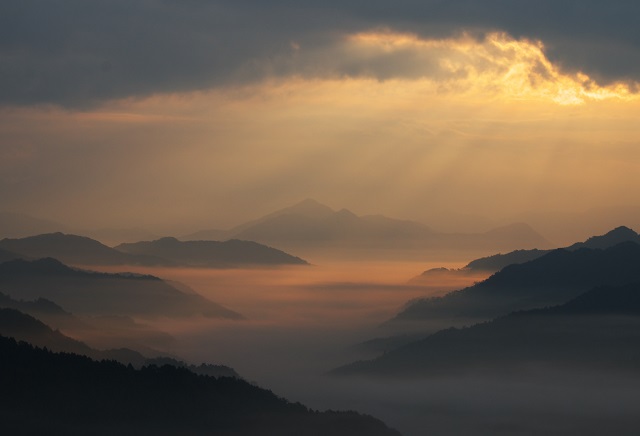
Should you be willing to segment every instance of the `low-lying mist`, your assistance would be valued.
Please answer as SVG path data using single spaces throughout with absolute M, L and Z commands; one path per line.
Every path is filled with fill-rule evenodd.
M 430 267 L 460 268 L 462 264 L 427 264 L 420 262 L 344 262 L 317 266 L 255 269 L 228 269 L 132 268 L 137 272 L 151 274 L 184 284 L 209 299 L 243 315 L 244 320 L 222 320 L 203 318 L 179 320 L 149 319 L 142 321 L 176 338 L 166 351 L 193 363 L 206 362 L 231 366 L 243 377 L 292 401 L 299 401 L 314 409 L 349 409 L 374 415 L 407 436 L 467 434 L 476 435 L 494 435 L 635 434 L 640 410 L 640 380 L 610 373 L 570 373 L 557 370 L 540 371 L 523 376 L 457 376 L 405 380 L 332 377 L 324 374 L 331 369 L 355 360 L 375 357 L 356 345 L 367 340 L 397 333 L 381 326 L 410 299 L 438 295 L 470 285 L 483 277 L 436 277 L 418 286 L 408 281 Z M 102 270 L 123 270 L 109 267 Z

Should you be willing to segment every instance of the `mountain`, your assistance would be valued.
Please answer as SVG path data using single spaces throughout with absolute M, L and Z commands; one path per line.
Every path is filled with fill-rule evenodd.
M 598 287 L 584 293 L 564 304 L 557 306 L 518 312 L 484 323 L 460 329 L 450 328 L 392 350 L 374 360 L 357 362 L 334 370 L 334 375 L 350 375 L 359 374 L 395 376 L 428 376 L 466 372 L 497 372 L 501 374 L 535 368 L 553 368 L 574 371 L 579 369 L 627 371 L 637 372 L 640 367 L 640 350 L 637 345 L 640 334 L 640 282 L 616 287 Z
M 3 418 L 2 427 L 5 434 L 79 434 L 110 435 L 114 434 L 165 435 L 187 434 L 192 435 L 246 436 L 341 435 L 396 436 L 400 435 L 377 419 L 353 412 L 313 411 L 298 403 L 292 403 L 275 395 L 271 392 L 235 378 L 222 377 L 217 378 L 198 375 L 186 369 L 169 366 L 148 366 L 139 370 L 111 361 L 98 362 L 76 354 L 57 354 L 0 336 L 0 414 Z
M 619 285 L 640 280 L 640 245 L 633 242 L 625 242 L 604 250 L 598 249 L 581 248 L 576 250 L 557 249 L 527 263 L 510 265 L 485 280 L 470 287 L 438 297 L 421 299 L 410 302 L 392 321 L 446 320 L 454 325 L 467 322 L 474 319 L 487 319 L 515 310 L 521 310 L 563 303 L 594 286 L 609 285 Z
M 425 250 L 482 250 L 522 247 L 531 248 L 547 248 L 553 245 L 529 226 L 521 223 L 502 227 L 483 233 L 458 234 L 454 233 L 440 233 L 419 222 L 391 218 L 380 215 L 371 215 L 359 216 L 346 209 L 336 211 L 314 200 L 308 199 L 297 204 L 274 212 L 226 231 L 203 231 L 181 238 L 183 240 L 210 236 L 214 239 L 237 239 L 254 241 L 292 251 L 308 253 L 318 249 L 329 249 L 335 254 L 345 254 L 343 250 L 359 250 L 360 254 L 372 255 L 381 250 L 393 250 L 421 252 Z
M 137 228 L 102 228 L 98 229 L 93 229 L 85 230 L 81 233 L 87 236 L 99 241 L 107 245 L 112 246 L 124 243 L 135 242 L 143 240 L 147 240 L 158 239 L 159 236 L 143 229 Z
M 262 265 L 307 265 L 307 262 L 297 257 L 292 256 L 282 251 L 252 241 L 230 240 L 224 242 L 212 241 L 180 241 L 174 238 L 167 237 L 153 241 L 122 244 L 114 248 L 120 251 L 130 254 L 165 258 L 177 263 L 200 267 L 224 267 Z
M 505 267 L 512 264 L 521 264 L 539 258 L 553 250 L 527 249 L 520 249 L 503 254 L 501 253 L 476 259 L 470 262 L 461 269 L 434 268 L 427 270 L 410 280 L 411 284 L 419 285 L 423 283 L 429 283 L 431 279 L 435 279 L 462 277 L 486 273 L 493 273 L 499 271 Z M 601 236 L 594 236 L 583 242 L 579 242 L 567 247 L 566 250 L 576 250 L 580 248 L 594 248 L 605 249 L 613 246 L 619 243 L 629 241 L 635 242 L 640 244 L 640 236 L 634 231 L 626 227 L 622 226 L 616 228 Z
M 468 270 L 476 270 L 496 272 L 508 265 L 518 263 L 523 263 L 537 258 L 549 252 L 551 250 L 534 250 L 518 250 L 503 254 L 499 254 L 474 260 L 465 266 L 463 269 Z M 628 227 L 620 226 L 603 235 L 590 237 L 589 239 L 583 242 L 579 242 L 565 248 L 568 250 L 576 250 L 582 248 L 601 249 L 605 249 L 626 241 L 631 241 L 640 244 L 640 235 Z
M 66 311 L 54 302 L 43 298 L 38 298 L 34 300 L 21 300 L 13 298 L 0 292 L 0 308 L 14 309 L 34 317 L 55 329 L 60 329 L 72 337 L 81 338 L 99 348 L 111 348 L 126 347 L 144 351 L 149 356 L 164 355 L 158 349 L 166 350 L 173 348 L 176 339 L 164 332 L 126 316 L 103 315 L 99 316 L 78 316 Z
M 25 256 L 7 250 L 1 249 L 0 250 L 0 262 L 3 262 L 20 258 L 25 258 Z
M 84 355 L 92 355 L 93 350 L 85 344 L 64 335 L 58 330 L 53 330 L 42 322 L 32 316 L 21 312 L 15 309 L 5 308 L 0 308 L 0 335 L 7 337 L 13 337 L 19 340 L 27 342 L 40 347 L 46 347 L 54 351 L 58 351 L 71 352 Z
M 50 233 L 16 239 L 6 239 L 0 240 L 0 248 L 22 254 L 34 258 L 52 257 L 72 265 L 135 265 L 158 266 L 174 266 L 175 264 L 165 259 L 149 256 L 134 255 L 121 252 L 87 237 L 61 233 Z
M 37 234 L 65 231 L 69 231 L 65 225 L 52 221 L 33 217 L 25 214 L 5 211 L 0 211 L 0 238 L 20 238 Z
M 45 321 L 47 324 L 55 326 L 57 328 L 87 328 L 87 325 L 62 308 L 54 302 L 44 298 L 38 298 L 32 301 L 18 300 L 0 292 L 0 308 L 5 308 L 14 309 Z
M 585 242 L 578 242 L 566 248 L 569 250 L 576 250 L 581 248 L 604 249 L 611 247 L 620 243 L 630 241 L 640 244 L 640 234 L 629 228 L 624 226 L 620 226 L 603 235 L 590 237 Z
M 47 258 L 33 261 L 17 260 L 0 263 L 0 290 L 14 298 L 25 299 L 45 298 L 56 302 L 66 309 L 76 314 L 105 315 L 124 315 L 154 317 L 177 317 L 201 315 L 208 317 L 239 319 L 240 315 L 213 302 L 193 292 L 184 292 L 154 276 L 128 273 L 110 274 L 73 269 L 54 259 Z
M 136 351 L 126 348 L 122 348 L 103 350 L 97 350 L 80 341 L 71 338 L 65 335 L 58 330 L 54 330 L 35 317 L 14 309 L 0 308 L 0 336 L 11 337 L 19 341 L 24 341 L 38 347 L 45 347 L 51 351 L 73 353 L 82 355 L 99 360 L 113 360 L 139 368 L 145 365 L 168 365 L 189 369 L 198 374 L 214 376 L 240 377 L 232 368 L 221 365 L 202 364 L 198 366 L 189 365 L 182 361 L 169 357 L 162 357 L 148 358 Z

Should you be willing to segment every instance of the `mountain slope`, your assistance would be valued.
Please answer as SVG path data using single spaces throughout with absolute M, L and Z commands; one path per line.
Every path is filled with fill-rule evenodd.
M 335 436 L 359 434 L 373 436 L 398 436 L 397 432 L 388 428 L 379 420 L 352 412 L 314 412 L 298 403 L 294 404 L 276 396 L 271 392 L 234 378 L 218 378 L 199 376 L 183 368 L 151 366 L 138 370 L 110 361 L 97 362 L 74 354 L 56 354 L 5 338 L 0 337 L 0 413 L 3 417 L 2 428 L 8 434 L 85 434 L 89 432 L 96 435 L 128 434 L 145 435 L 174 435 L 178 434 L 231 436 L 258 435 L 302 435 L 317 436 L 330 434 Z
M 520 370 L 533 366 L 542 366 L 576 370 L 580 368 L 638 371 L 640 367 L 640 305 L 640 282 L 616 287 L 603 287 L 595 288 L 562 305 L 541 309 L 513 313 L 495 320 L 461 329 L 451 328 L 395 349 L 371 361 L 359 362 L 336 369 L 333 373 L 337 375 L 359 374 L 405 376 L 416 375 L 426 376 L 446 373 L 495 371 L 499 372 Z
M 134 255 L 118 251 L 90 238 L 75 235 L 59 233 L 51 233 L 17 239 L 6 239 L 0 240 L 0 248 L 22 254 L 34 258 L 40 258 L 51 257 L 72 265 L 126 265 L 171 266 L 175 263 L 157 257 Z
M 408 253 L 424 250 L 488 250 L 511 249 L 517 247 L 534 248 L 546 248 L 552 246 L 547 240 L 527 225 L 520 223 L 502 227 L 484 233 L 468 234 L 440 233 L 419 222 L 391 218 L 380 215 L 371 215 L 359 216 L 346 209 L 336 211 L 313 200 L 309 199 L 290 207 L 282 209 L 231 229 L 227 232 L 215 231 L 202 231 L 181 239 L 191 239 L 195 236 L 210 236 L 216 239 L 227 239 L 232 238 L 254 241 L 292 251 L 314 254 L 314 250 L 330 250 L 330 254 L 337 255 L 344 254 L 343 250 L 358 250 L 360 255 L 389 255 L 388 250 L 403 250 Z
M 167 237 L 153 241 L 121 244 L 114 248 L 127 254 L 161 257 L 177 263 L 201 267 L 218 267 L 264 265 L 304 265 L 308 263 L 297 257 L 292 256 L 284 252 L 255 242 L 236 240 L 229 240 L 224 242 L 212 241 L 180 241 L 174 238 Z
M 552 250 L 541 250 L 533 249 L 531 250 L 517 250 L 505 254 L 501 254 L 480 258 L 472 261 L 463 268 L 463 270 L 482 271 L 496 272 L 507 266 L 513 264 L 522 263 L 539 258 Z M 576 243 L 565 248 L 572 251 L 582 248 L 601 249 L 605 249 L 623 242 L 631 241 L 640 244 L 640 235 L 628 227 L 620 226 L 610 231 L 603 235 L 592 237 L 585 241 Z
M 130 315 L 152 317 L 175 317 L 199 315 L 235 319 L 242 318 L 239 314 L 210 301 L 195 293 L 185 293 L 157 277 L 127 273 L 117 274 L 98 273 L 73 269 L 54 259 L 49 258 L 33 261 L 16 260 L 0 263 L 0 291 L 19 299 L 31 299 L 44 298 L 54 301 L 75 314 L 108 315 Z
M 20 258 L 26 257 L 20 254 L 16 253 L 3 249 L 0 248 L 0 262 L 3 262 Z
M 583 248 L 573 251 L 562 249 L 555 250 L 537 259 L 521 264 L 510 265 L 480 283 L 462 290 L 452 292 L 442 297 L 421 299 L 411 302 L 395 317 L 393 321 L 447 319 L 455 325 L 461 325 L 467 323 L 469 319 L 487 319 L 513 311 L 563 303 L 594 286 L 607 285 L 617 285 L 640 281 L 640 245 L 633 242 L 626 242 L 604 250 Z
M 70 338 L 58 330 L 54 330 L 40 320 L 30 315 L 14 309 L 0 308 L 0 336 L 11 337 L 19 341 L 24 341 L 38 347 L 45 347 L 51 351 L 73 353 L 83 355 L 98 360 L 115 360 L 124 364 L 130 364 L 138 368 L 148 364 L 163 365 L 169 365 L 188 368 L 197 373 L 216 376 L 240 377 L 233 369 L 220 365 L 203 364 L 198 366 L 188 365 L 181 361 L 168 357 L 148 358 L 136 351 L 126 348 L 99 350 L 92 348 L 80 341 Z

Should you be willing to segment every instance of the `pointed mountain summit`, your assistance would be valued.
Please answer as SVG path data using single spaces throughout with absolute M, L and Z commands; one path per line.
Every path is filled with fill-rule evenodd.
M 577 243 L 570 246 L 566 249 L 573 250 L 581 248 L 604 249 L 608 248 L 623 242 L 630 241 L 640 244 L 640 235 L 633 230 L 625 226 L 620 226 L 603 235 L 590 237 L 586 241 Z
M 518 223 L 502 227 L 483 233 L 439 233 L 422 223 L 410 220 L 390 218 L 382 215 L 366 215 L 360 216 L 347 209 L 335 210 L 312 199 L 307 199 L 301 202 L 266 215 L 258 219 L 244 223 L 225 232 L 218 230 L 202 231 L 180 238 L 184 240 L 208 238 L 216 240 L 235 239 L 254 241 L 289 251 L 311 256 L 321 253 L 332 257 L 343 256 L 388 257 L 392 249 L 394 256 L 407 257 L 414 257 L 428 250 L 477 250 L 483 252 L 487 250 L 522 247 L 529 248 L 549 248 L 553 245 L 525 223 Z
M 313 199 L 306 199 L 289 207 L 284 208 L 267 215 L 260 219 L 261 220 L 267 219 L 286 214 L 293 214 L 303 216 L 310 218 L 320 218 L 327 217 L 334 213 L 335 211 L 329 207 Z

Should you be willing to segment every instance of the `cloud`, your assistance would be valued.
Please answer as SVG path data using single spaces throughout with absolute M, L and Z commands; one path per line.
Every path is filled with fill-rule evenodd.
M 623 0 L 603 2 L 593 0 L 580 2 L 490 0 L 481 2 L 474 1 L 408 0 L 393 3 L 372 0 L 365 5 L 354 0 L 318 2 L 277 0 L 268 2 L 244 1 L 152 0 L 148 1 L 101 0 L 88 2 L 79 0 L 10 0 L 0 5 L 0 104 L 53 104 L 71 107 L 86 107 L 113 99 L 192 91 L 262 80 L 269 77 L 345 74 L 352 75 L 370 74 L 373 69 L 380 78 L 399 77 L 398 65 L 407 67 L 403 75 L 423 74 L 415 68 L 415 52 L 394 52 L 386 56 L 360 59 L 332 70 L 329 56 L 346 36 L 388 27 L 398 34 L 412 34 L 423 40 L 451 38 L 464 32 L 477 36 L 502 31 L 515 38 L 543 41 L 548 58 L 572 75 L 580 71 L 602 84 L 620 81 L 637 82 L 640 77 L 640 35 L 635 19 L 640 13 L 640 4 Z M 317 57 L 309 58 L 303 53 L 312 53 Z

